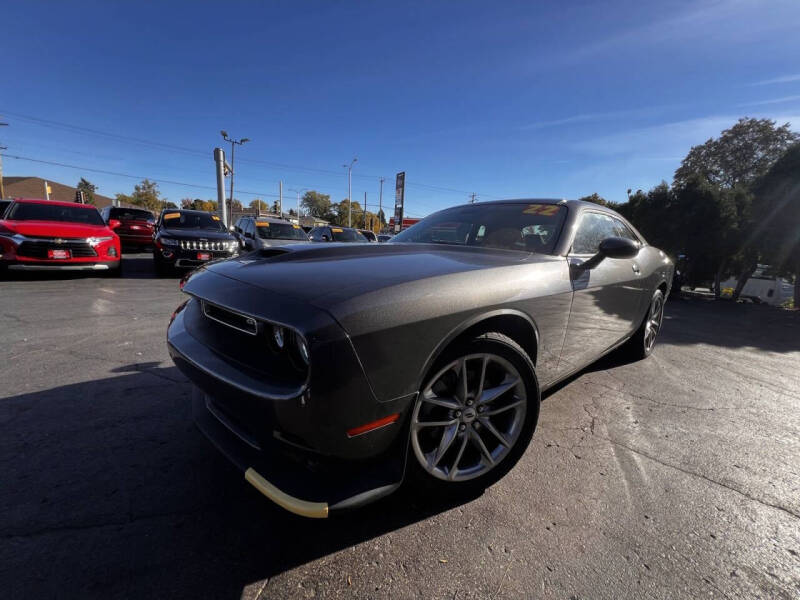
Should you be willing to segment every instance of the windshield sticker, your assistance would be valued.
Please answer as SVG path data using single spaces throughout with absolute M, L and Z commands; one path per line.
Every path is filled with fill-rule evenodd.
M 216 221 L 219 221 L 220 219 L 220 217 L 216 215 L 211 215 L 211 218 Z
M 339 228 L 332 228 L 331 232 L 332 231 L 334 233 L 343 233 L 343 229 Z
M 181 214 L 182 213 L 167 213 L 169 214 L 165 214 L 163 218 L 166 220 L 167 219 L 169 219 L 180 218 Z
M 300 226 L 298 225 L 293 225 L 291 226 L 295 229 L 300 229 Z
M 267 222 L 256 222 L 256 226 L 261 227 L 269 227 L 271 223 Z
M 561 206 L 557 205 L 531 204 L 522 212 L 525 214 L 537 214 L 543 216 L 553 216 L 557 214 Z

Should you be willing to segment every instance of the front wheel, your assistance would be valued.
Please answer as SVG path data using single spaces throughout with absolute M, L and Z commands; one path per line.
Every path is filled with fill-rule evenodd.
M 411 418 L 411 477 L 428 488 L 435 487 L 441 492 L 472 492 L 489 486 L 508 472 L 519 459 L 528 445 L 538 420 L 539 404 L 539 391 L 532 362 L 523 349 L 511 339 L 499 333 L 487 333 L 467 343 L 458 345 L 438 362 L 419 393 Z

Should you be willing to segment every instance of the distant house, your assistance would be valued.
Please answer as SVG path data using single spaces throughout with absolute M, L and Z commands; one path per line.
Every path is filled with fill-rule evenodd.
M 309 215 L 300 217 L 300 225 L 303 227 L 307 227 L 311 228 L 320 226 L 324 226 L 329 224 L 329 222 L 325 220 Z M 297 221 L 297 217 L 292 217 L 293 221 Z
M 51 187 L 50 200 L 71 202 L 75 201 L 77 188 L 57 182 L 36 177 L 3 177 L 3 190 L 5 198 L 46 198 L 45 185 L 46 180 Z M 94 198 L 95 204 L 99 209 L 114 204 L 114 199 L 99 194 L 95 191 Z

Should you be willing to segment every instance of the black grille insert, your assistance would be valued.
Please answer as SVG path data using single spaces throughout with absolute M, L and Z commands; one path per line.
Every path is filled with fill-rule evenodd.
M 98 256 L 93 247 L 83 240 L 75 239 L 63 239 L 58 243 L 54 240 L 23 241 L 17 249 L 17 254 L 20 256 L 43 259 L 48 259 L 48 250 L 70 250 L 71 256 L 77 258 L 94 257 Z
M 210 319 L 237 330 L 254 336 L 258 334 L 258 324 L 256 320 L 251 317 L 222 308 L 206 301 L 202 300 L 203 313 Z

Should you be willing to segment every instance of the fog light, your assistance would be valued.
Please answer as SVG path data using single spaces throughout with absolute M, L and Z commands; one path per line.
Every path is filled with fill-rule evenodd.
M 108 249 L 108 255 L 111 256 L 117 256 L 117 253 L 116 248 L 112 247 Z
M 283 349 L 285 341 L 284 335 L 284 331 L 283 327 L 277 326 L 273 326 L 273 338 L 276 344 L 279 349 Z

